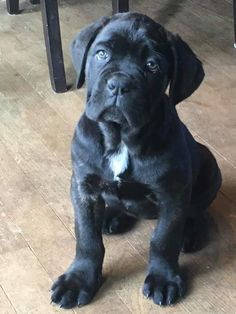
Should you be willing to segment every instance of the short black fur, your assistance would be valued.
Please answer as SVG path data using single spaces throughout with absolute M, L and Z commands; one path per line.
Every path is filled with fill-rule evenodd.
M 199 86 L 204 76 L 202 65 L 190 48 L 179 36 L 172 34 L 146 16 L 133 13 L 125 13 L 102 19 L 86 28 L 75 38 L 72 47 L 73 62 L 78 76 L 77 84 L 79 88 L 86 78 L 87 90 L 87 100 L 85 110 L 76 127 L 72 144 L 72 155 L 73 173 L 71 183 L 71 197 L 75 212 L 76 253 L 75 258 L 68 270 L 52 285 L 52 301 L 65 308 L 86 304 L 90 302 L 102 283 L 102 267 L 104 255 L 102 232 L 113 233 L 127 231 L 140 217 L 151 218 L 158 218 L 158 224 L 151 237 L 149 264 L 143 290 L 144 295 L 160 305 L 168 305 L 174 303 L 184 295 L 185 287 L 179 270 L 178 257 L 181 250 L 190 251 L 197 249 L 205 219 L 206 210 L 214 199 L 221 184 L 221 175 L 214 156 L 205 146 L 196 142 L 184 124 L 180 121 L 175 106 L 179 102 L 190 96 Z M 169 96 L 165 93 L 169 85 Z

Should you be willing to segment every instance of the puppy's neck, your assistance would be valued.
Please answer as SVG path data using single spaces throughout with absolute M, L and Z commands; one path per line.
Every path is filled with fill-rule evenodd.
M 126 171 L 128 167 L 129 161 L 129 155 L 127 146 L 124 144 L 121 138 L 121 127 L 117 123 L 111 122 L 99 122 L 99 126 L 103 135 L 103 141 L 105 152 L 105 156 L 109 163 L 110 168 L 113 173 L 114 179 L 119 181 L 119 175 Z
M 170 131 L 175 128 L 175 123 L 178 118 L 175 108 L 171 110 L 168 97 L 165 97 L 161 102 L 157 104 L 156 109 L 152 113 L 149 120 L 140 128 L 131 128 L 127 126 L 121 129 L 121 138 L 124 143 L 128 148 L 130 154 L 139 155 L 143 155 L 155 153 L 155 154 L 164 147 L 166 142 L 168 139 Z
M 116 151 L 119 147 L 121 143 L 121 126 L 114 122 L 99 122 L 99 126 L 101 131 L 103 135 L 103 142 L 106 154 Z
M 103 135 L 103 142 L 105 151 L 105 155 L 112 154 L 120 150 L 121 145 L 125 145 L 130 155 L 131 154 L 143 154 L 150 153 L 154 148 L 155 152 L 163 146 L 168 136 L 170 129 L 174 128 L 174 120 L 178 119 L 178 117 L 175 108 L 173 111 L 170 107 L 168 97 L 165 97 L 157 106 L 155 112 L 154 110 L 150 116 L 150 120 L 143 126 L 139 128 L 130 127 L 128 124 L 121 126 L 114 122 L 99 122 L 99 126 L 101 131 Z

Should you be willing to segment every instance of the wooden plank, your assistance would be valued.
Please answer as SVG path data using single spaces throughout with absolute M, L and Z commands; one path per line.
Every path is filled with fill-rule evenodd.
M 27 123 L 17 112 L 17 106 L 15 113 L 2 112 L 0 129 L 2 130 L 2 141 L 13 155 L 15 160 L 17 161 L 31 180 L 35 188 L 39 190 L 39 191 L 49 204 L 53 208 L 56 210 L 59 216 L 61 215 L 63 221 L 73 229 L 72 219 L 70 216 L 72 212 L 69 198 L 70 178 L 70 173 L 61 163 L 42 143 L 39 136 L 32 130 L 27 127 Z M 28 143 L 26 147 L 24 143 Z M 17 134 L 17 138 L 16 136 L 12 134 Z M 24 146 L 23 150 L 20 149 Z M 53 206 L 56 205 L 57 209 Z
M 71 165 L 70 156 L 70 145 L 74 129 L 74 125 L 69 125 L 58 115 L 56 111 L 47 104 L 21 76 L 12 68 L 10 64 L 5 64 L 5 66 L 0 66 L 1 72 L 5 74 L 6 79 L 0 83 L 0 87 L 2 92 L 2 101 L 6 102 L 9 97 L 14 97 L 17 99 L 19 90 L 21 90 L 22 96 L 21 98 L 17 100 L 17 107 L 15 102 L 7 102 L 7 106 L 2 107 L 0 110 L 1 113 L 8 112 L 15 117 L 19 118 L 24 115 L 25 122 L 28 128 L 30 128 L 38 134 L 42 141 L 49 150 L 58 157 L 63 164 L 70 170 Z M 10 83 L 13 78 L 14 80 L 14 88 Z M 55 132 L 55 129 L 60 130 L 60 132 Z M 71 107 L 68 103 L 68 109 Z M 33 102 L 35 106 L 31 106 Z
M 52 282 L 43 268 L 29 248 L 24 248 L 19 250 L 13 251 L 0 256 L 0 263 L 1 271 L 0 278 L 1 284 L 8 297 L 16 310 L 17 313 L 47 313 L 49 314 L 62 312 L 59 308 L 54 307 L 50 305 L 49 290 Z M 68 313 L 72 313 L 70 310 Z
M 2 287 L 0 285 L 0 309 L 1 313 L 6 314 L 15 314 L 16 312 L 10 301 L 4 291 Z
M 0 200 L 1 204 L 0 205 L 0 254 L 3 254 L 9 251 L 18 250 L 16 249 L 24 248 L 28 246 L 26 241 L 25 240 L 22 235 L 21 230 L 18 225 L 17 225 L 12 221 L 9 218 L 6 213 L 6 209 L 2 201 L 3 200 Z M 4 180 L 1 175 L 0 180 Z M 1 188 L 3 188 L 2 184 L 1 183 Z
M 1 228 L 3 237 L 2 241 L 4 245 L 2 245 L 1 251 L 11 251 L 26 247 L 26 243 L 30 247 L 47 271 L 51 278 L 55 278 L 59 273 L 64 271 L 68 267 L 74 256 L 74 238 L 65 226 L 63 221 L 60 220 L 51 208 L 45 201 L 27 176 L 12 157 L 10 153 L 0 141 L 1 158 L 0 167 L 1 190 L 6 191 L 0 198 L 2 204 L 1 215 L 2 213 L 1 221 L 2 219 Z M 14 237 L 11 236 L 14 230 Z
M 234 139 L 236 135 L 236 131 L 234 117 L 236 113 L 236 109 L 234 104 L 234 100 L 236 95 L 236 87 L 228 87 L 216 89 L 211 87 L 204 83 L 200 88 L 198 92 L 193 95 L 193 96 L 178 107 L 178 110 L 187 126 L 190 126 L 193 131 L 207 142 L 212 144 L 210 145 L 223 156 L 235 167 L 236 165 L 236 154 L 234 148 Z M 231 115 L 227 114 L 230 110 Z
M 222 194 L 232 202 L 236 203 L 235 195 L 236 193 L 234 182 L 236 182 L 236 170 L 234 166 L 230 164 L 228 160 L 222 155 L 221 155 L 216 151 L 214 149 L 211 145 L 198 136 L 195 136 L 195 139 L 199 142 L 205 145 L 211 150 L 215 157 L 221 170 L 222 174 L 222 185 L 220 191 L 221 189 Z

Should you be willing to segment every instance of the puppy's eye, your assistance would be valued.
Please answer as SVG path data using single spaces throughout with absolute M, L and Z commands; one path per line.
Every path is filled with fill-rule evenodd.
M 147 65 L 147 66 L 150 71 L 155 73 L 156 72 L 160 69 L 159 68 L 158 64 L 151 60 L 149 60 L 146 65 Z
M 96 58 L 99 60 L 104 60 L 108 58 L 108 53 L 104 50 L 98 50 L 96 53 Z

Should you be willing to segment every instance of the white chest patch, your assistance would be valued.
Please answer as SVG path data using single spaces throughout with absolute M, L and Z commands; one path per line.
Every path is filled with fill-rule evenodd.
M 113 172 L 114 176 L 114 180 L 119 180 L 119 178 L 118 176 L 126 170 L 128 166 L 129 158 L 128 150 L 126 146 L 122 143 L 120 146 L 119 150 L 111 155 L 109 158 L 109 162 L 110 168 Z

